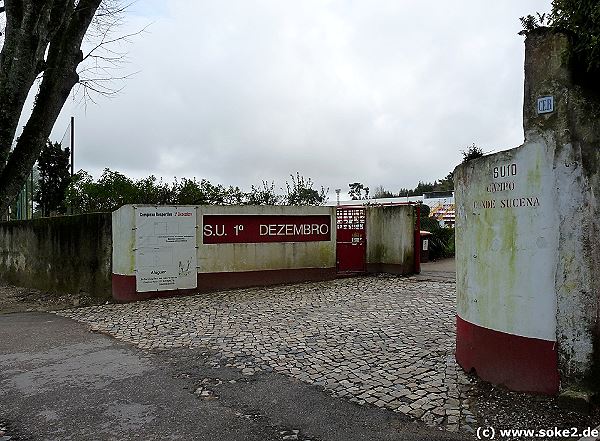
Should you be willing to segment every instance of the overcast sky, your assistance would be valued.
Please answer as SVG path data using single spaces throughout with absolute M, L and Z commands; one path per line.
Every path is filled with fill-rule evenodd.
M 127 51 L 128 62 L 118 74 L 138 73 L 124 83 L 124 88 L 114 99 L 98 98 L 84 107 L 78 99 L 69 101 L 55 127 L 52 138 L 61 141 L 71 115 L 76 117 L 76 167 L 98 176 L 106 166 L 138 179 L 153 174 L 171 181 L 175 177 L 194 177 L 246 188 L 263 180 L 274 180 L 278 189 L 296 171 L 325 187 L 347 189 L 350 182 L 360 181 L 373 189 L 380 184 L 391 191 L 444 177 L 461 160 L 461 150 L 474 143 L 487 151 L 500 151 L 522 144 L 523 37 L 518 35 L 521 15 L 550 10 L 550 0 L 485 2 L 480 0 L 437 1 L 375 0 L 140 0 L 128 14 L 123 34 L 151 26 L 120 49 Z

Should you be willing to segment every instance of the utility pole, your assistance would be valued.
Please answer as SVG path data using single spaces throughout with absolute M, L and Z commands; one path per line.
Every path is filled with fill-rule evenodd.
M 32 167 L 31 176 L 31 219 L 33 219 L 34 207 L 34 170 Z
M 70 134 L 71 140 L 70 144 L 71 150 L 71 177 L 73 177 L 74 173 L 74 160 L 75 140 L 75 135 L 74 128 L 75 120 L 73 116 L 71 117 Z

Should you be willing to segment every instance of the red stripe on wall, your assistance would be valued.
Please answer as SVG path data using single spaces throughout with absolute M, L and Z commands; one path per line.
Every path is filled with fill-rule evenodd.
M 193 289 L 160 291 L 137 293 L 135 275 L 126 275 L 112 274 L 112 298 L 119 302 L 128 302 L 153 298 L 179 296 L 228 289 L 302 282 L 328 280 L 334 279 L 336 275 L 336 268 L 304 268 L 300 269 L 289 269 L 241 272 L 197 273 L 197 288 Z
M 474 369 L 480 378 L 494 384 L 501 384 L 514 391 L 533 392 L 554 395 L 558 393 L 559 387 L 558 358 L 556 342 L 539 339 L 518 336 L 489 329 L 473 324 L 462 319 L 457 314 L 457 332 L 456 359 L 460 366 L 467 372 Z

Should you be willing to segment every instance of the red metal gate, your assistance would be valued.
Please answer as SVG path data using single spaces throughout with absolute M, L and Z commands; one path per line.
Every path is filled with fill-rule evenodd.
M 337 268 L 338 272 L 366 272 L 366 211 L 364 207 L 337 207 L 336 214 L 337 233 L 336 240 Z

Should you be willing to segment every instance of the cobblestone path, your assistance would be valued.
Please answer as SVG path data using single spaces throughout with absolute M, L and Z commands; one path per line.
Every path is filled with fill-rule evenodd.
M 278 372 L 324 388 L 332 394 L 363 405 L 367 403 L 413 416 L 432 426 L 439 425 L 453 431 L 471 429 L 475 419 L 469 408 L 469 379 L 456 364 L 453 354 L 455 334 L 455 284 L 451 282 L 418 280 L 412 277 L 377 276 L 351 278 L 325 282 L 239 290 L 118 305 L 97 306 L 59 312 L 59 314 L 89 324 L 92 331 L 101 331 L 146 350 L 180 347 L 207 347 L 219 353 L 222 364 L 239 368 L 246 375 L 254 375 L 262 370 Z

